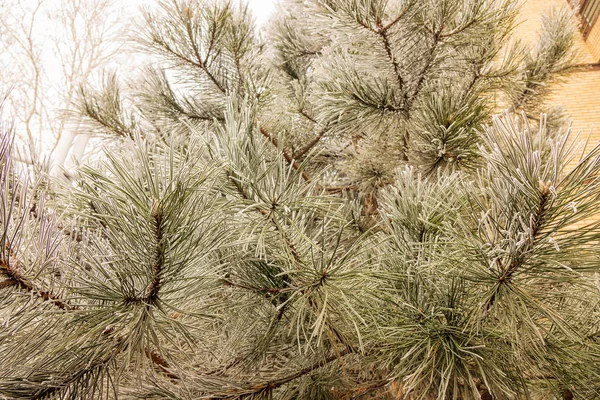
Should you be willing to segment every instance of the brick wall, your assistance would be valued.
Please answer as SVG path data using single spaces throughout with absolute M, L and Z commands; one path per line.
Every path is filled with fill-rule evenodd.
M 524 0 L 518 20 L 518 24 L 513 36 L 517 39 L 521 40 L 526 43 L 532 44 L 535 43 L 542 24 L 542 15 L 550 9 L 564 7 L 570 8 L 566 0 Z M 580 56 L 580 63 L 595 63 L 598 59 L 593 55 L 592 47 L 600 49 L 600 23 L 598 23 L 588 37 L 587 43 L 580 34 L 575 44 Z M 574 23 L 578 24 L 578 20 L 574 18 Z
M 600 143 L 600 67 L 596 66 L 583 69 L 570 75 L 562 82 L 553 85 L 547 104 L 554 106 L 562 106 L 566 114 L 572 122 L 572 139 L 575 139 L 577 133 L 581 135 L 578 137 L 580 153 L 583 149 L 583 145 L 589 135 L 588 148 Z M 515 32 L 515 37 L 531 44 L 535 40 L 542 21 L 541 16 L 548 7 L 559 7 L 568 5 L 566 0 L 525 0 L 520 15 L 520 23 Z M 600 60 L 600 20 L 593 28 L 586 41 L 581 34 L 577 39 L 576 46 L 580 56 L 578 61 L 582 64 L 594 64 Z M 582 221 L 575 226 L 582 228 L 589 223 L 599 221 L 600 215 L 586 221 Z M 574 167 L 578 159 L 576 156 L 567 167 L 567 171 Z
M 581 133 L 583 138 L 590 134 L 589 144 L 594 145 L 600 142 L 600 68 L 595 67 L 574 73 L 562 83 L 556 85 L 547 102 L 552 105 L 561 105 L 572 122 L 572 129 L 573 133 Z
M 585 136 L 591 132 L 590 145 L 600 143 L 600 67 L 584 69 L 571 75 L 559 84 L 555 84 L 547 102 L 551 105 L 562 106 L 568 117 L 572 120 L 574 133 L 582 132 Z M 541 25 L 543 13 L 550 7 L 568 6 L 566 0 L 525 0 L 520 15 L 519 24 L 515 32 L 514 37 L 529 43 L 534 43 Z M 598 58 L 594 55 L 594 51 L 600 51 L 600 22 L 595 25 L 586 42 L 581 34 L 577 39 L 576 46 L 580 56 L 578 61 L 583 64 L 591 64 L 597 62 Z
M 586 41 L 591 53 L 594 57 L 594 61 L 600 62 L 600 21 L 598 21 L 593 27 L 588 36 Z

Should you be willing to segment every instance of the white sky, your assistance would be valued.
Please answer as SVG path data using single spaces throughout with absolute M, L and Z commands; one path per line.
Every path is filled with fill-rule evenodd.
M 277 0 L 245 0 L 249 5 L 252 10 L 252 12 L 255 17 L 258 25 L 266 23 L 265 22 L 273 11 Z M 150 4 L 154 3 L 154 0 L 125 0 L 132 4 Z M 61 1 L 59 0 L 52 0 L 55 1 Z M 87 0 L 90 1 L 95 1 L 93 0 Z
M 256 21 L 258 29 L 264 25 L 275 10 L 275 5 L 280 0 L 241 0 L 248 3 L 252 13 Z M 42 63 L 45 75 L 48 77 L 48 82 L 59 82 L 61 74 L 61 64 L 52 49 L 44 47 L 42 43 Z M 50 21 L 42 15 L 38 15 L 37 20 L 34 26 L 34 38 L 37 42 L 44 43 L 46 37 L 58 28 L 55 21 L 49 26 Z M 158 0 L 116 0 L 114 4 L 119 7 L 126 13 L 131 13 L 135 14 L 135 10 L 142 5 L 147 5 L 151 7 Z M 54 6 L 58 6 L 65 0 L 42 0 L 44 5 L 48 10 L 52 10 Z M 39 0 L 20 0 L 27 10 L 29 8 L 33 9 L 37 5 Z M 49 135 L 43 134 L 41 141 L 46 148 L 46 142 L 55 140 Z M 4 0 L 0 0 L 0 11 L 11 3 L 4 3 Z M 99 0 L 82 0 L 83 3 L 93 4 Z M 60 107 L 60 104 L 55 105 L 47 104 L 50 109 L 54 107 Z M 118 63 L 122 61 L 117 57 L 114 61 Z M 240 0 L 233 0 L 234 3 Z M 129 62 L 134 61 L 129 58 Z M 50 102 L 47 98 L 45 101 Z
M 258 25 L 263 24 L 273 11 L 275 6 L 276 0 L 248 0 L 249 4 L 256 18 Z

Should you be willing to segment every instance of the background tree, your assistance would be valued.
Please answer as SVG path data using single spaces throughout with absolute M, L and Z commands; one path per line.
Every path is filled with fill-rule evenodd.
M 70 0 L 55 2 L 44 0 L 6 0 L 0 7 L 0 44 L 3 54 L 1 66 L 0 94 L 11 93 L 4 105 L 4 119 L 11 118 L 18 122 L 15 128 L 18 135 L 28 143 L 28 149 L 18 157 L 23 161 L 39 164 L 44 162 L 44 158 L 52 158 L 54 176 L 63 168 L 77 132 L 77 119 L 73 115 L 73 107 L 80 85 L 91 81 L 92 77 L 110 65 L 122 44 L 117 40 L 122 31 L 118 9 L 113 1 L 105 0 L 92 1 Z M 77 148 L 74 153 L 82 156 Z
M 368 398 L 442 399 L 595 398 L 600 396 L 598 332 L 598 222 L 585 222 L 599 210 L 600 147 L 589 149 L 572 171 L 564 166 L 580 150 L 567 133 L 518 111 L 539 112 L 547 84 L 572 68 L 572 31 L 564 12 L 549 13 L 536 50 L 508 42 L 516 11 L 513 1 L 290 1 L 265 43 L 257 38 L 248 9 L 226 1 L 172 0 L 145 11 L 139 38 L 140 47 L 158 56 L 158 63 L 125 90 L 108 74 L 100 90 L 83 89 L 79 103 L 88 129 L 114 139 L 107 156 L 92 166 L 81 166 L 69 186 L 56 181 L 52 190 L 28 180 L 13 166 L 11 134 L 2 137 L 0 215 L 3 227 L 0 292 L 0 395 L 8 398 L 241 399 L 335 399 Z M 491 117 L 499 107 L 511 107 L 502 117 Z

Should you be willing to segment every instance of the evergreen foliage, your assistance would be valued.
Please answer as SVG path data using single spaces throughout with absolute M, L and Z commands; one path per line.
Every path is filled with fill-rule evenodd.
M 80 106 L 88 130 L 105 136 L 108 150 L 98 165 L 81 166 L 67 183 L 29 174 L 14 164 L 11 130 L 6 126 L 0 144 L 0 220 L 3 226 L 0 265 L 0 398 L 14 399 L 447 399 L 600 398 L 599 226 L 594 217 L 600 209 L 600 146 L 584 152 L 553 112 L 541 115 L 549 85 L 574 68 L 575 56 L 571 48 L 575 33 L 566 10 L 549 12 L 535 49 L 510 41 L 518 6 L 510 0 L 287 0 L 264 40 L 257 36 L 248 9 L 231 2 L 202 0 L 164 0 L 155 8 L 145 10 L 139 33 L 139 47 L 158 58 L 127 91 L 109 74 L 100 88 L 82 88 Z

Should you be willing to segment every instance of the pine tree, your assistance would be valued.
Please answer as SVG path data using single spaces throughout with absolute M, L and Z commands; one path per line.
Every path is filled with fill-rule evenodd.
M 125 89 L 116 75 L 108 75 L 100 88 L 82 88 L 79 106 L 87 121 L 86 130 L 105 137 L 106 154 L 99 162 L 80 166 L 67 182 L 29 173 L 14 163 L 11 129 L 5 125 L 0 147 L 0 220 L 3 226 L 0 277 L 0 397 L 11 399 L 455 399 L 600 398 L 600 319 L 597 244 L 600 234 L 595 216 L 600 209 L 600 147 L 582 149 L 556 113 L 543 105 L 550 84 L 574 69 L 573 32 L 567 11 L 550 11 L 535 49 L 510 41 L 518 7 L 509 0 L 288 0 L 263 39 L 257 35 L 247 8 L 233 3 L 198 0 L 166 0 L 143 13 L 137 42 L 157 60 Z

